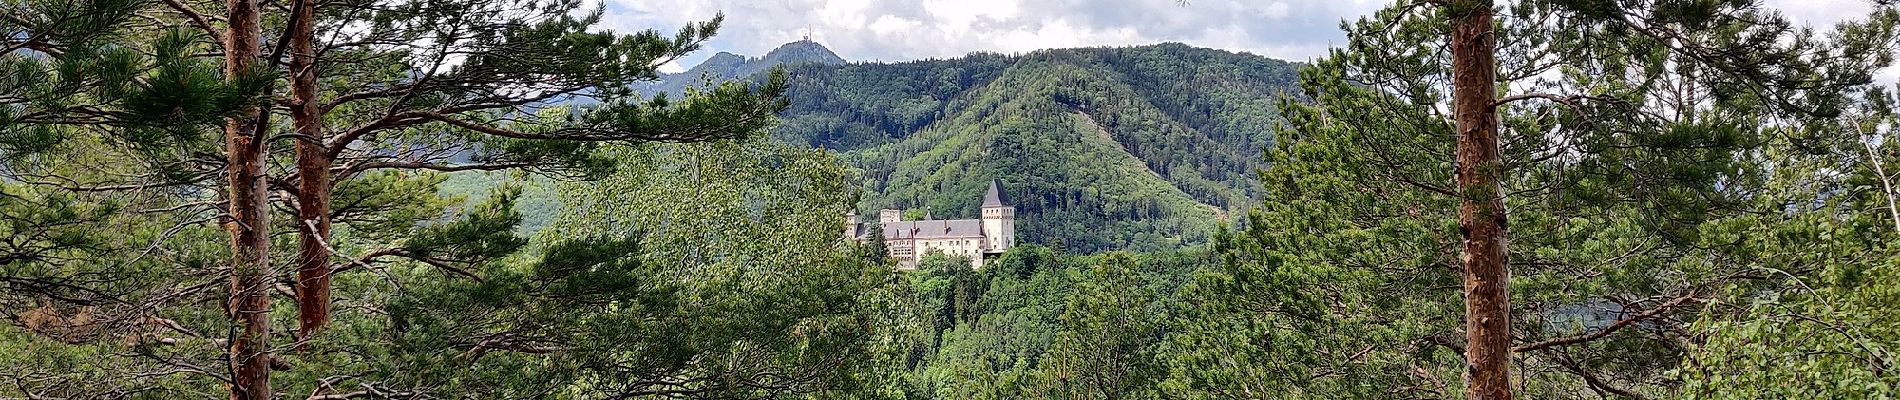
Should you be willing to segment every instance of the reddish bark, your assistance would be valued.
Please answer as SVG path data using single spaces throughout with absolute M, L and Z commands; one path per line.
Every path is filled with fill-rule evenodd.
M 1457 186 L 1460 197 L 1459 224 L 1463 240 L 1464 290 L 1466 307 L 1467 361 L 1467 398 L 1474 400 L 1504 400 L 1512 398 L 1509 367 L 1512 353 L 1509 325 L 1510 311 L 1508 292 L 1509 272 L 1506 260 L 1506 218 L 1500 181 L 1503 167 L 1500 160 L 1498 138 L 1499 121 L 1496 112 L 1496 41 L 1490 0 L 1465 0 L 1452 3 L 1450 43 L 1452 59 L 1453 102 L 1456 131 Z
M 270 288 L 272 279 L 268 257 L 269 204 L 264 167 L 267 156 L 266 138 L 259 133 L 261 112 L 245 112 L 245 116 L 226 120 L 225 135 L 230 220 L 224 224 L 230 233 L 233 254 L 228 311 L 238 327 L 237 335 L 231 340 L 228 354 L 232 379 L 230 398 L 234 400 L 268 399 L 272 395 L 269 383 L 270 364 L 269 337 Z M 252 69 L 260 51 L 260 18 L 257 0 L 228 0 L 225 71 L 228 80 Z
M 296 292 L 299 315 L 299 343 L 306 343 L 329 322 L 331 293 L 329 260 L 332 252 L 327 244 L 331 233 L 330 206 L 331 178 L 330 167 L 332 163 L 323 145 L 324 136 L 319 106 L 316 78 L 316 55 L 314 49 L 314 0 L 298 0 L 293 7 L 289 37 L 291 114 L 294 130 L 299 136 L 296 147 L 299 188 L 297 194 L 299 245 Z

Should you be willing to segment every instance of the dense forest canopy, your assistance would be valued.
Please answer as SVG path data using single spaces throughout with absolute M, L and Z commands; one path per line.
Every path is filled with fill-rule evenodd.
M 682 73 L 667 74 L 636 88 L 646 94 L 675 96 L 733 80 L 767 80 L 772 67 L 785 67 L 787 108 L 768 134 L 781 141 L 832 150 L 853 170 L 863 193 L 855 208 L 863 216 L 887 207 L 942 218 L 974 218 L 982 191 L 995 179 L 1013 196 L 1023 240 L 1083 253 L 1123 250 L 1155 251 L 1206 243 L 1214 228 L 1258 202 L 1261 193 L 1254 171 L 1264 166 L 1263 151 L 1271 144 L 1281 96 L 1300 96 L 1295 87 L 1299 65 L 1253 55 L 1172 43 L 1118 48 L 1054 49 L 1019 55 L 976 53 L 959 58 L 891 63 L 847 63 L 816 42 L 799 41 L 779 47 L 756 59 L 723 52 Z M 459 194 L 479 194 L 459 181 L 490 183 L 492 178 L 453 178 Z
M 1177 43 L 1117 48 L 1053 49 L 1018 55 L 976 53 L 958 58 L 891 63 L 845 63 L 816 42 L 802 41 L 784 45 L 755 60 L 723 53 L 684 73 L 669 75 L 649 87 L 655 93 L 673 93 L 726 80 L 763 77 L 767 66 L 787 67 L 786 109 L 770 135 L 784 141 L 833 150 L 860 174 L 865 195 L 856 208 L 867 216 L 882 208 L 925 210 L 940 217 L 973 217 L 986 183 L 998 179 L 1017 199 L 1023 239 L 1085 253 L 1113 250 L 1158 250 L 1205 243 L 1214 226 L 1257 202 L 1260 194 L 1255 175 L 1279 119 L 1277 98 L 1294 95 L 1299 65 L 1249 54 L 1193 47 Z
M 1900 164 L 1900 83 L 1875 79 L 1900 56 L 1900 6 L 1881 3 L 1840 25 L 1805 28 L 1754 1 L 1403 1 L 1342 25 L 1347 41 L 1308 64 L 1173 43 L 881 63 L 850 62 L 806 39 L 754 59 L 723 52 L 680 74 L 659 67 L 699 51 L 726 23 L 720 16 L 672 31 L 609 32 L 599 9 L 573 0 L 221 0 L 0 0 L 0 341 L 0 398 L 1125 399 L 1622 399 L 1891 398 L 1900 393 Z M 1007 189 L 1023 241 L 982 264 L 937 253 L 902 271 L 882 241 L 845 239 L 845 214 L 894 207 L 914 216 L 973 217 L 990 181 Z
M 1155 250 L 1204 242 L 1214 225 L 1257 199 L 1257 184 L 1249 172 L 1262 166 L 1259 151 L 1269 143 L 1278 107 L 1270 101 L 1289 91 L 1296 65 L 1250 55 L 1169 44 L 1126 48 L 1051 50 L 1014 57 L 973 57 L 895 66 L 852 65 L 822 75 L 813 71 L 788 82 L 787 98 L 796 103 L 775 135 L 833 149 L 865 174 L 866 208 L 927 208 L 940 214 L 975 215 L 975 197 L 990 179 L 998 179 L 1015 195 L 1023 239 L 1083 252 L 1118 249 Z

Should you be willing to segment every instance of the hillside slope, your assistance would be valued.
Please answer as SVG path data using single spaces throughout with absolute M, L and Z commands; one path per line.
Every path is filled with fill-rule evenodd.
M 1251 55 L 1170 43 L 1135 47 L 1044 50 L 1016 56 L 977 52 L 961 58 L 893 63 L 848 63 L 815 42 L 788 43 L 757 59 L 724 52 L 689 70 L 637 88 L 649 94 L 682 92 L 687 88 L 735 78 L 758 80 L 774 67 L 787 66 L 789 107 L 771 134 L 781 141 L 831 149 L 861 177 L 863 192 L 857 211 L 869 216 L 882 207 L 926 211 L 938 218 L 975 218 L 986 182 L 999 179 L 1017 207 L 1019 240 L 1083 253 L 1110 250 L 1156 250 L 1205 241 L 1215 224 L 1254 204 L 1261 198 L 1255 176 L 1278 116 L 1277 101 L 1295 92 L 1298 64 Z
M 1159 249 L 1203 240 L 1216 222 L 1259 198 L 1253 171 L 1261 165 L 1261 150 L 1270 143 L 1278 98 L 1295 84 L 1297 65 L 1260 57 L 1175 44 L 1136 47 L 1047 50 L 1018 56 L 977 53 L 963 58 L 886 64 L 801 65 L 790 68 L 789 108 L 773 134 L 783 140 L 833 149 L 862 174 L 865 191 L 860 213 L 886 207 L 924 209 L 939 217 L 961 218 L 977 216 L 977 200 L 989 179 L 999 179 L 1015 199 L 1021 239 L 1086 252 L 1117 249 Z

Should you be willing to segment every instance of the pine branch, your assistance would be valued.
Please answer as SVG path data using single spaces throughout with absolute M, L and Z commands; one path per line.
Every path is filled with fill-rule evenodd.
M 1658 316 L 1680 305 L 1699 301 L 1695 295 L 1691 293 L 1670 300 L 1628 318 L 1622 319 L 1591 333 L 1550 339 L 1514 347 L 1513 352 L 1526 352 L 1551 348 L 1585 343 L 1606 337 L 1622 329 Z
M 191 25 L 203 31 L 215 44 L 221 52 L 225 49 L 225 41 L 216 39 L 223 37 L 223 33 L 211 25 L 213 18 L 209 18 L 204 14 L 183 3 L 179 0 L 162 0 L 169 7 L 183 15 L 189 20 Z M 216 20 L 223 22 L 222 17 L 216 17 Z

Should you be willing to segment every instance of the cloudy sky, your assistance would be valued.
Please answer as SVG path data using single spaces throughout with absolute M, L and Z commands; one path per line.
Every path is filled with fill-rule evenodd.
M 1343 39 L 1338 22 L 1369 13 L 1392 0 L 1190 0 L 1185 6 L 1174 0 L 606 0 L 608 25 L 620 32 L 656 28 L 669 31 L 688 21 L 701 21 L 723 11 L 727 18 L 725 27 L 707 49 L 667 69 L 689 66 L 720 50 L 756 57 L 783 43 L 797 40 L 808 32 L 817 41 L 852 61 L 889 61 L 955 57 L 975 51 L 1024 52 L 1045 48 L 1145 44 L 1167 41 L 1253 53 L 1287 60 L 1305 60 L 1323 55 L 1326 48 Z M 1867 0 L 1768 0 L 1769 4 L 1800 20 L 1820 27 L 1867 11 Z

